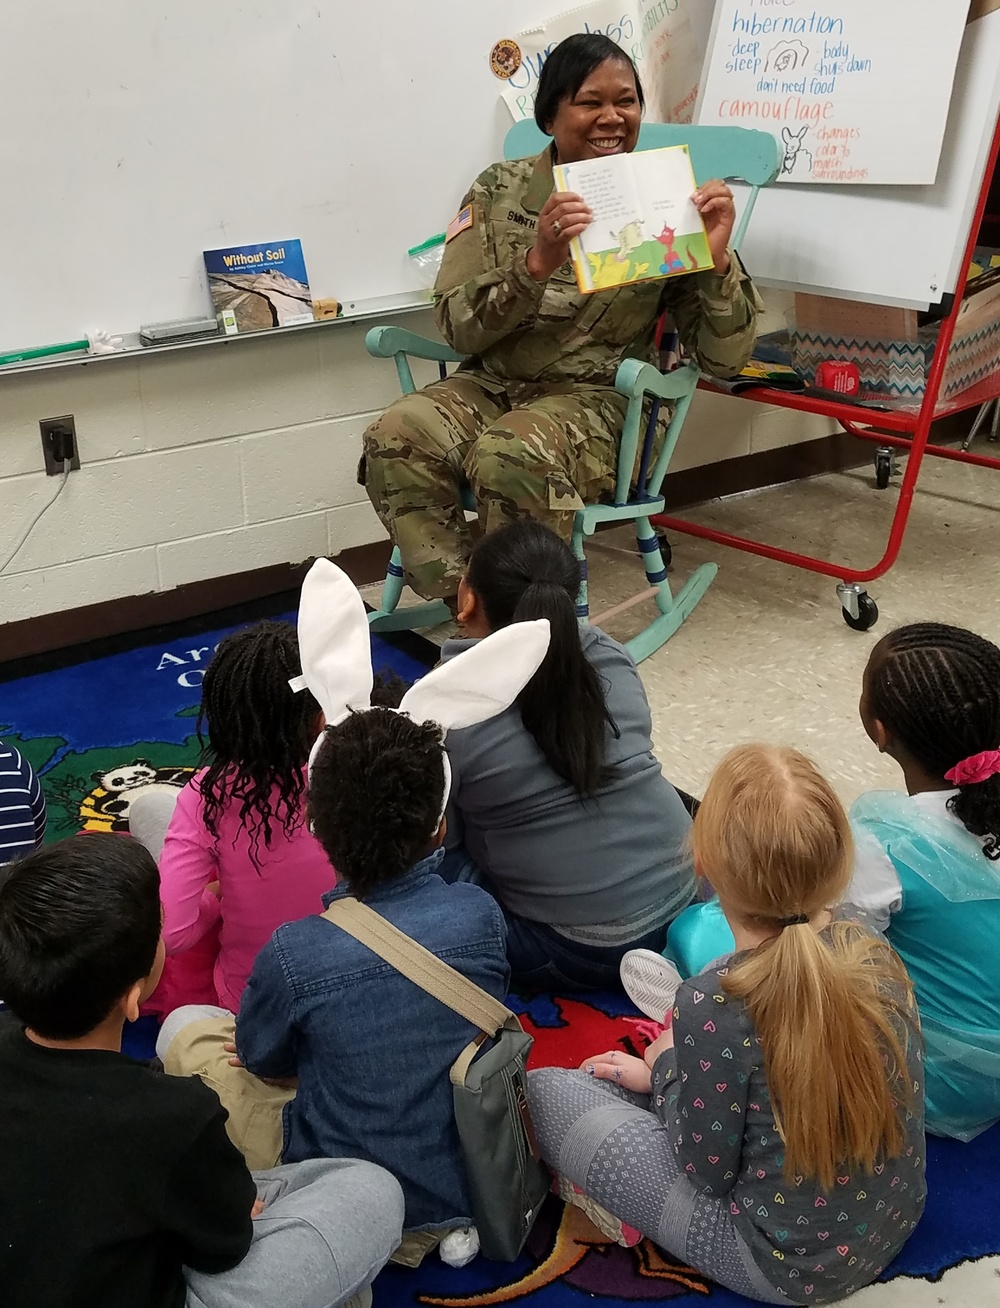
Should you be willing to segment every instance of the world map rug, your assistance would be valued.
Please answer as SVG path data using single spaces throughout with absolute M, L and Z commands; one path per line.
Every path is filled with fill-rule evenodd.
M 144 787 L 183 786 L 196 764 L 200 748 L 194 730 L 204 669 L 218 640 L 247 621 L 221 614 L 212 620 L 124 640 L 112 653 L 27 662 L 11 678 L 0 664 L 0 737 L 17 746 L 41 775 L 49 809 L 48 840 L 87 830 L 127 832 L 129 805 Z M 533 1308 L 579 1308 L 587 1299 L 626 1305 L 659 1300 L 684 1308 L 697 1304 L 731 1308 L 750 1302 L 718 1287 L 646 1239 L 628 1250 L 608 1241 L 577 1207 L 567 1207 L 554 1197 L 548 1201 L 520 1259 L 505 1265 L 478 1258 L 465 1269 L 449 1269 L 433 1253 L 416 1269 L 388 1266 L 374 1283 L 375 1308 L 481 1308 L 530 1300 Z M 929 1195 L 925 1215 L 903 1252 L 878 1283 L 849 1301 L 858 1308 L 1000 1308 L 1000 1125 L 969 1144 L 931 1139 L 928 1151 Z M 614 1048 L 640 1054 L 645 1042 L 640 1017 L 623 994 L 543 995 L 510 1000 L 535 1042 L 530 1065 L 576 1067 L 591 1054 Z M 420 639 L 373 637 L 373 663 L 411 681 L 425 672 L 437 653 Z M 156 1019 L 144 1018 L 126 1033 L 125 1050 L 137 1057 L 151 1057 Z M 295 619 L 287 596 L 282 609 L 252 615 Z

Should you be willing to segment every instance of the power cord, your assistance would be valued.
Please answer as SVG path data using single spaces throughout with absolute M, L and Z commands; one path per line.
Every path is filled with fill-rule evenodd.
M 40 520 L 56 501 L 62 492 L 67 482 L 72 462 L 70 458 L 62 458 L 63 470 L 59 483 L 55 491 L 44 505 L 40 508 L 26 528 L 12 551 L 7 555 L 0 567 L 0 576 L 4 573 L 15 558 Z

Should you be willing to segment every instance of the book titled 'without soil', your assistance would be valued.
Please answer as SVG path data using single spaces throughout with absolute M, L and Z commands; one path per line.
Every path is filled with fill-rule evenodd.
M 247 332 L 314 321 L 314 311 L 300 240 L 287 240 L 205 251 L 204 258 L 214 308 L 217 315 L 227 310 L 235 315 L 237 330 Z

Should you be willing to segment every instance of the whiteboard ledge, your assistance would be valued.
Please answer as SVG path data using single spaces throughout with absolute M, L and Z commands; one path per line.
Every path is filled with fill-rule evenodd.
M 101 365 L 121 360 L 132 360 L 185 350 L 196 350 L 206 347 L 230 346 L 251 340 L 258 341 L 300 333 L 335 329 L 346 325 L 379 321 L 392 314 L 417 312 L 431 308 L 429 296 L 423 292 L 410 292 L 344 303 L 341 317 L 258 331 L 215 336 L 145 347 L 140 345 L 137 333 L 124 335 L 126 349 L 108 354 L 86 354 L 53 356 L 0 367 L 0 377 L 82 366 Z

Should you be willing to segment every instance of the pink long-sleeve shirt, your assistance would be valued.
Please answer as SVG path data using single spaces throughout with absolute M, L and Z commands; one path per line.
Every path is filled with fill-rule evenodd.
M 260 838 L 255 852 L 251 837 L 240 821 L 238 803 L 225 807 L 218 820 L 218 839 L 212 836 L 204 822 L 204 801 L 197 783 L 203 773 L 199 773 L 181 790 L 165 838 L 159 862 L 164 920 L 163 936 L 168 956 L 188 950 L 221 918 L 220 948 L 214 974 L 219 1003 L 235 1013 L 257 954 L 281 924 L 323 911 L 321 896 L 335 886 L 336 874 L 321 846 L 303 821 L 288 838 L 279 821 L 272 818 L 270 848 Z M 219 881 L 220 897 L 207 890 L 209 882 Z

